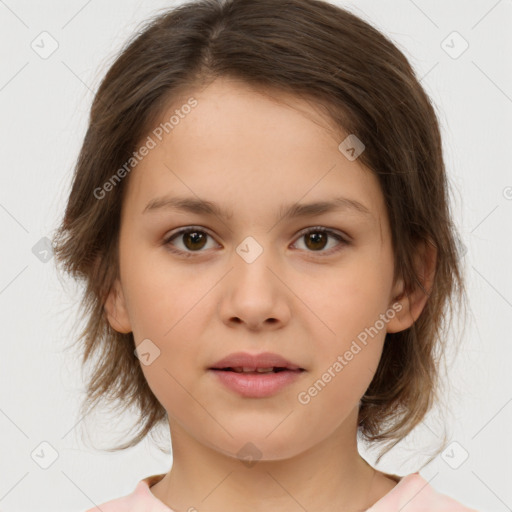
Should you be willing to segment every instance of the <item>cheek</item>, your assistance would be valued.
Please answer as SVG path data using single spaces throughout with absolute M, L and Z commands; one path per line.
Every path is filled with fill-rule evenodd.
M 157 248 L 147 249 L 127 239 L 121 259 L 121 278 L 125 293 L 126 303 L 136 341 L 153 336 L 161 339 L 186 313 L 195 296 L 193 284 L 189 282 L 180 270 L 179 266 L 170 264 L 170 258 L 166 258 L 164 248 Z
M 388 263 L 371 258 L 359 257 L 358 261 L 338 268 L 323 279 L 310 282 L 307 304 L 314 313 L 314 317 L 308 312 L 310 326 L 314 322 L 318 324 L 317 335 L 315 340 L 318 365 L 315 369 L 315 376 L 321 375 L 330 368 L 337 376 L 335 380 L 339 383 L 346 380 L 357 386 L 358 381 L 363 392 L 371 380 L 379 362 L 386 333 L 386 323 L 382 318 L 392 318 L 389 314 L 390 306 L 388 302 L 391 283 L 391 269 Z M 343 358 L 343 370 L 337 372 L 332 367 L 336 362 L 339 355 Z M 306 294 L 306 286 L 301 293 Z
M 336 288 L 330 286 L 331 300 L 327 301 L 321 296 L 318 302 L 322 306 L 319 310 L 325 322 L 334 333 L 323 328 L 324 335 L 315 337 L 311 342 L 315 347 L 315 364 L 312 369 L 310 378 L 302 390 L 304 403 L 308 402 L 308 413 L 323 415 L 327 423 L 338 421 L 357 405 L 373 379 L 381 357 L 386 332 L 379 317 L 386 310 L 382 299 L 384 295 L 375 290 L 372 285 L 365 286 L 361 280 L 339 282 Z
M 346 260 L 339 266 L 322 275 L 317 274 L 309 279 L 302 278 L 300 288 L 300 295 L 306 298 L 305 302 L 322 322 L 331 329 L 321 331 L 337 338 L 343 338 L 355 336 L 366 327 L 370 327 L 389 306 L 389 293 L 391 285 L 391 268 L 384 262 L 375 259 L 354 255 L 353 261 Z
M 130 304 L 133 332 L 136 345 L 145 343 L 155 352 L 156 356 L 149 365 L 141 364 L 142 371 L 154 395 L 171 416 L 184 414 L 184 419 L 188 415 L 201 414 L 200 408 L 191 400 L 191 396 L 200 396 L 196 378 L 198 369 L 203 363 L 198 346 L 203 340 L 201 334 L 204 330 L 198 319 L 205 318 L 206 313 L 201 299 L 205 294 L 204 284 L 196 287 L 190 284 L 183 275 L 167 266 L 166 270 L 153 266 L 137 272 L 130 277 Z
M 155 366 L 165 367 L 171 372 L 180 372 L 188 366 L 197 363 L 197 345 L 201 339 L 200 333 L 203 329 L 200 319 L 207 317 L 205 296 L 214 283 L 209 284 L 209 279 L 197 280 L 197 270 L 184 271 L 183 266 L 171 264 L 170 259 L 159 249 L 146 250 L 133 246 L 134 250 L 125 253 L 122 270 L 125 274 L 121 276 L 136 346 L 148 338 L 157 347 L 155 351 L 160 353 Z

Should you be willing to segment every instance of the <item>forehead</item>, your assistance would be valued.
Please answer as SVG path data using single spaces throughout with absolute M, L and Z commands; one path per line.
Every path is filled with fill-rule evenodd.
M 356 160 L 350 162 L 337 147 L 346 135 L 311 102 L 289 94 L 264 92 L 239 81 L 228 79 L 218 79 L 204 88 L 186 92 L 165 109 L 149 136 L 156 144 L 130 174 L 127 201 L 136 202 L 140 213 L 150 200 L 169 192 L 214 201 L 236 214 L 245 206 L 256 214 L 258 204 L 268 206 L 275 210 L 284 203 L 317 201 L 336 194 L 352 198 L 368 206 L 375 219 L 380 219 L 384 205 L 376 176 Z M 186 107 L 192 98 L 196 105 L 192 108 Z

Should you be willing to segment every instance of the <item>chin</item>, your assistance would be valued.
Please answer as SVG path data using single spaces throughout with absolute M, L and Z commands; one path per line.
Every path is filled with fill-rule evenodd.
M 263 432 L 257 431 L 252 436 L 249 430 L 237 436 L 233 431 L 228 429 L 233 436 L 228 438 L 223 437 L 224 443 L 220 440 L 212 443 L 210 437 L 208 445 L 213 449 L 221 453 L 226 456 L 236 459 L 250 467 L 251 467 L 257 462 L 286 460 L 295 457 L 310 446 L 305 446 L 304 440 L 298 440 L 295 442 L 287 431 L 283 430 L 279 437 L 271 428 Z

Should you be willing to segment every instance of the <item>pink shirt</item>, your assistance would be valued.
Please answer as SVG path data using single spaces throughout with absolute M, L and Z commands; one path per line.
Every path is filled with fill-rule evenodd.
M 365 512 L 477 512 L 476 510 L 468 508 L 446 495 L 439 493 L 417 472 L 404 477 L 394 477 L 399 482 L 396 486 L 373 505 Z M 162 479 L 164 474 L 148 476 L 139 482 L 131 494 L 115 499 L 88 510 L 86 512 L 133 512 L 175 512 L 152 494 L 150 487 Z

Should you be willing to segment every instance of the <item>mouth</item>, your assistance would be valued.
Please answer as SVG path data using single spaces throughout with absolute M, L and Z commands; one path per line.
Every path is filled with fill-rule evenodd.
M 210 375 L 214 376 L 213 383 L 220 383 L 227 389 L 245 398 L 266 398 L 277 394 L 297 381 L 306 370 L 295 363 L 276 353 L 268 352 L 253 354 L 245 352 L 232 353 L 215 363 L 213 367 L 208 368 Z
M 249 367 L 227 367 L 223 368 L 209 368 L 212 370 L 227 372 L 241 373 L 246 374 L 258 374 L 279 373 L 285 371 L 299 373 L 306 370 L 299 368 L 295 369 L 284 367 L 276 367 L 258 368 L 254 369 Z
M 207 369 L 222 371 L 241 373 L 280 373 L 284 371 L 304 371 L 304 369 L 297 364 L 288 360 L 279 354 L 268 352 L 253 354 L 246 352 L 238 352 L 230 354 L 218 361 L 213 366 Z
M 296 382 L 306 370 L 299 368 L 292 369 L 285 367 L 263 367 L 259 368 L 245 367 L 236 367 L 231 367 L 209 368 L 210 374 L 214 376 L 215 382 L 218 382 L 230 391 L 244 398 L 268 398 L 277 394 Z

